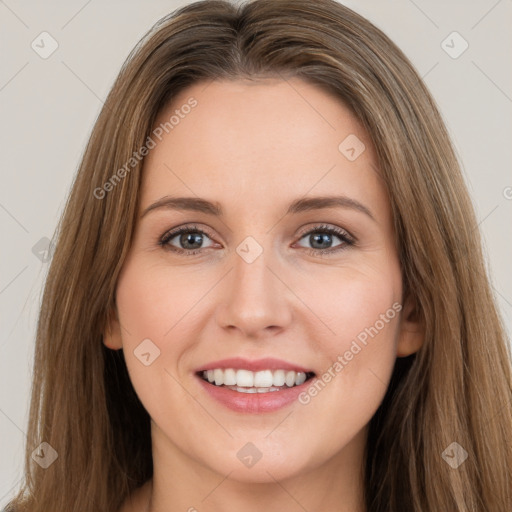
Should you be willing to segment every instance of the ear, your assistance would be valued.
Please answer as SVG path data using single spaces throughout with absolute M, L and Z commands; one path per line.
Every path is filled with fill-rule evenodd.
M 103 344 L 107 347 L 113 350 L 118 350 L 123 348 L 122 341 L 121 333 L 121 329 L 117 314 L 116 308 L 115 307 L 109 310 L 106 326 L 103 335 Z
M 400 330 L 398 334 L 397 353 L 397 357 L 406 357 L 418 351 L 422 346 L 424 341 L 425 333 L 424 325 L 415 302 L 409 294 L 405 301 L 400 320 Z

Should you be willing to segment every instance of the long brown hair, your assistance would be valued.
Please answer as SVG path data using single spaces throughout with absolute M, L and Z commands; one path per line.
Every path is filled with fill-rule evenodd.
M 93 129 L 58 229 L 58 240 L 45 287 L 37 332 L 33 385 L 27 440 L 24 486 L 10 505 L 16 512 L 114 512 L 129 493 L 153 476 L 149 417 L 132 388 L 121 351 L 107 350 L 101 341 L 109 313 L 115 306 L 116 282 L 131 243 L 136 218 L 143 159 L 124 165 L 146 144 L 159 111 L 189 84 L 203 80 L 297 76 L 340 98 L 363 123 L 375 147 L 391 203 L 404 284 L 426 331 L 423 347 L 413 356 L 398 359 L 386 397 L 371 422 L 366 452 L 365 497 L 368 512 L 451 512 L 456 511 L 503 512 L 512 510 L 512 393 L 511 356 L 490 288 L 474 212 L 456 158 L 435 103 L 407 58 L 381 31 L 356 13 L 332 0 L 255 0 L 238 7 L 226 1 L 207 1 L 191 4 L 160 20 L 136 46 L 124 64 Z M 32 450 L 45 440 L 58 452 L 58 459 L 45 470 L 31 459 Z M 456 469 L 443 460 L 443 453 L 455 441 L 469 454 L 467 460 Z M 125 173 L 106 190 L 105 184 L 124 167 Z

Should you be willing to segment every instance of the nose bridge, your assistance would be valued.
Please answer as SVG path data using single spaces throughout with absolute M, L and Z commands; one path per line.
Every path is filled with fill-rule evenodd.
M 234 269 L 233 276 L 235 291 L 240 292 L 241 298 L 246 298 L 246 291 L 258 294 L 263 293 L 266 295 L 271 291 L 271 286 L 269 282 L 270 272 L 267 266 L 270 262 L 270 258 L 269 249 L 263 251 L 263 247 L 250 240 L 242 242 L 237 248 L 234 260 Z
M 252 237 L 248 237 L 237 247 L 233 257 L 233 270 L 228 281 L 223 303 L 219 317 L 219 321 L 223 327 L 236 327 L 246 335 L 254 336 L 270 327 L 274 328 L 283 327 L 289 322 L 291 315 L 284 286 L 267 266 L 272 266 L 273 259 L 270 248 L 264 248 Z

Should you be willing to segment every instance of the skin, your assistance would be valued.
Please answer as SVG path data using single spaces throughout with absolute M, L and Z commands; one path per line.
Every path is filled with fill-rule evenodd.
M 336 98 L 301 80 L 260 79 L 197 83 L 185 90 L 162 112 L 155 126 L 165 121 L 192 96 L 199 102 L 146 156 L 140 200 L 140 213 L 165 195 L 197 197 L 220 203 L 224 213 L 222 217 L 200 212 L 160 208 L 139 219 L 132 246 L 119 278 L 116 296 L 117 308 L 103 340 L 112 350 L 123 349 L 132 382 L 152 421 L 154 478 L 126 500 L 121 511 L 193 510 L 215 512 L 223 510 L 363 512 L 362 469 L 367 426 L 384 397 L 396 359 L 419 350 L 424 339 L 411 305 L 402 302 L 402 278 L 396 249 L 390 204 L 370 139 L 348 108 Z M 240 413 L 225 408 L 206 394 L 194 373 L 202 365 L 223 358 L 240 356 L 250 359 L 274 357 L 312 369 L 318 377 L 328 370 L 364 329 L 371 326 L 396 303 L 404 306 L 307 405 L 295 402 L 276 412 Z M 206 231 L 200 254 L 189 256 L 163 248 L 157 241 L 170 229 L 190 224 Z M 333 207 L 285 215 L 287 207 L 295 199 L 337 194 L 346 196 L 367 206 L 374 218 L 352 208 Z M 344 247 L 329 254 L 307 253 L 315 247 L 311 235 L 322 233 L 319 224 L 342 228 L 358 240 L 349 246 L 336 235 L 319 247 Z M 134 350 L 147 337 L 160 349 L 160 356 L 147 367 L 134 355 Z M 351 133 L 367 147 L 355 161 L 349 161 L 337 147 Z M 249 264 L 235 250 L 248 235 L 255 239 L 264 252 Z M 263 455 L 255 465 L 248 469 L 237 457 L 238 450 L 251 441 Z M 179 235 L 168 242 L 181 249 Z

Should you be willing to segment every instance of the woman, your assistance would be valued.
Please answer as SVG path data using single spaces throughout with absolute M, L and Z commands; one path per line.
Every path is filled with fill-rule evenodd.
M 512 511 L 512 384 L 510 354 L 487 280 L 474 213 L 448 136 L 431 96 L 405 56 L 382 32 L 350 10 L 332 1 L 255 0 L 238 8 L 224 1 L 195 2 L 160 21 L 132 52 L 115 83 L 94 128 L 59 228 L 59 239 L 48 276 L 39 323 L 26 461 L 26 485 L 9 508 L 18 511 L 262 510 L 395 511 Z M 50 465 L 36 462 L 50 451 L 56 452 Z

